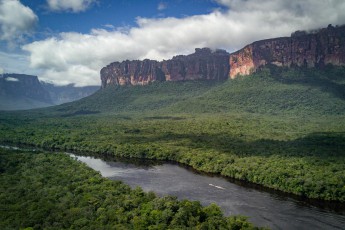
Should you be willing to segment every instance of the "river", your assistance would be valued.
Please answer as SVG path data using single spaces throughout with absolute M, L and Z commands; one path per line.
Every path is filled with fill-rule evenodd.
M 90 167 L 99 172 L 105 177 L 115 180 L 120 180 L 132 187 L 140 186 L 145 191 L 152 191 L 161 196 L 166 195 L 172 195 L 182 199 L 197 200 L 206 205 L 213 203 L 219 205 L 226 215 L 241 215 L 248 216 L 250 221 L 258 226 L 264 226 L 274 229 L 345 229 L 345 213 L 344 209 L 335 211 L 334 209 L 323 208 L 313 205 L 306 201 L 298 200 L 288 196 L 277 193 L 264 191 L 246 186 L 241 186 L 222 177 L 206 175 L 198 173 L 193 170 L 174 164 L 167 163 L 155 164 L 148 164 L 144 161 L 140 163 L 136 162 L 126 161 L 111 159 L 104 160 L 99 158 L 80 156 L 70 154 L 80 161 L 85 163 Z

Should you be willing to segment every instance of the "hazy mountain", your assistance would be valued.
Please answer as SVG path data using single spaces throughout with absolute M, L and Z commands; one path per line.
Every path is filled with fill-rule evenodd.
M 48 83 L 40 82 L 36 76 L 21 74 L 4 74 L 0 76 L 0 110 L 20 110 L 44 107 L 60 104 L 77 100 L 90 95 L 99 89 L 101 87 L 97 86 L 75 87 L 74 85 L 58 86 Z
M 64 86 L 57 86 L 53 84 L 44 82 L 40 82 L 45 90 L 49 92 L 50 96 L 52 99 L 53 103 L 57 105 L 81 99 L 82 98 L 90 95 L 97 91 L 100 87 L 101 86 L 93 86 L 77 87 L 72 84 L 71 84 Z
M 21 74 L 4 74 L 0 76 L 0 110 L 15 110 L 36 108 L 41 107 L 46 107 L 54 104 L 48 91 L 44 89 L 36 76 Z

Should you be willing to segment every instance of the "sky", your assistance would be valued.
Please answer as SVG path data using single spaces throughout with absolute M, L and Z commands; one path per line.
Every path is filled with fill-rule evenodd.
M 114 61 L 131 60 L 141 60 L 147 58 L 157 60 L 169 59 L 176 55 L 193 53 L 195 48 L 207 47 L 224 49 L 229 52 L 233 52 L 257 40 L 291 35 L 295 30 L 308 30 L 326 27 L 330 24 L 335 25 L 345 25 L 345 0 L 181 0 L 0 0 L 0 73 L 20 73 L 37 75 L 39 79 L 61 85 L 73 83 L 77 86 L 100 85 L 100 69 Z

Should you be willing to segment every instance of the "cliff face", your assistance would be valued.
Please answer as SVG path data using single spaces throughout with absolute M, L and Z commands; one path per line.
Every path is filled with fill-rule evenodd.
M 170 81 L 191 80 L 197 80 L 201 79 L 208 80 L 224 80 L 228 78 L 229 66 L 228 60 L 230 54 L 223 50 L 219 50 L 213 51 L 208 48 L 204 48 L 200 49 L 196 48 L 194 54 L 188 55 L 186 56 L 182 55 L 174 57 L 170 60 L 164 61 L 161 63 L 161 67 L 165 75 L 166 80 Z
M 104 88 L 108 85 L 144 85 L 154 81 L 170 81 L 193 80 L 203 79 L 208 80 L 224 80 L 228 78 L 229 68 L 229 53 L 223 50 L 219 50 L 213 51 L 207 48 L 196 49 L 195 53 L 190 55 L 182 55 L 174 57 L 172 59 L 159 62 L 151 60 L 134 61 L 115 62 L 101 69 L 101 74 L 102 88 Z
M 337 27 L 329 26 L 329 27 L 310 34 L 303 32 L 294 32 L 291 37 L 278 38 L 259 41 L 253 43 L 234 53 L 230 54 L 230 58 L 229 63 L 231 67 L 230 70 L 230 78 L 234 78 L 238 75 L 247 75 L 256 70 L 261 66 L 272 64 L 279 66 L 290 67 L 294 66 L 309 67 L 321 67 L 328 64 L 339 65 L 345 65 L 345 26 Z
M 230 54 L 223 50 L 219 50 L 213 51 L 208 48 L 196 49 L 194 54 L 174 56 L 172 59 L 159 62 L 151 60 L 115 62 L 103 68 L 101 71 L 102 89 L 109 85 L 144 85 L 154 81 L 171 81 L 194 80 L 204 79 L 207 80 L 224 80 L 228 78 L 234 78 L 238 75 L 247 75 L 255 71 L 262 66 L 269 64 L 285 67 L 291 67 L 295 66 L 304 67 L 315 67 L 319 68 L 328 64 L 339 65 L 345 65 L 345 26 L 336 27 L 328 26 L 329 27 L 309 33 L 298 31 L 293 33 L 291 37 L 286 37 L 264 40 L 255 42 L 234 53 Z
M 101 69 L 101 74 L 102 88 L 104 88 L 108 85 L 144 85 L 154 81 L 164 81 L 165 77 L 160 67 L 160 63 L 156 61 L 146 59 L 142 61 L 134 60 L 136 61 L 131 61 L 115 62 Z

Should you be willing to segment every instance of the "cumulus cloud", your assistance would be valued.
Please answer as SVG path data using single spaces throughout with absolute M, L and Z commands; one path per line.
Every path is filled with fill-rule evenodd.
M 38 20 L 38 18 L 35 14 L 30 8 L 23 5 L 17 0 L 0 0 L 0 40 L 8 42 L 9 45 L 13 46 L 14 44 L 23 40 L 23 36 L 30 34 L 33 30 Z
M 75 13 L 84 11 L 88 9 L 92 4 L 96 3 L 97 0 L 47 0 L 47 3 L 50 10 L 55 11 L 68 11 L 73 12 Z
M 101 29 L 94 29 L 89 34 L 69 33 L 62 33 L 58 36 L 26 45 L 23 49 L 30 53 L 30 63 L 33 68 L 40 68 L 44 70 L 43 77 L 57 82 L 74 83 L 81 85 L 100 83 L 99 72 L 102 67 L 114 61 L 121 61 L 127 59 L 143 59 L 147 58 L 159 60 L 171 58 L 173 55 L 193 53 L 195 47 L 223 48 L 231 52 L 236 50 L 256 40 L 281 36 L 288 36 L 296 30 L 325 27 L 329 24 L 345 24 L 345 2 L 336 0 L 321 1 L 307 0 L 303 1 L 295 0 L 286 1 L 282 0 L 218 0 L 219 4 L 225 6 L 228 10 L 215 10 L 209 14 L 192 16 L 181 18 L 137 18 L 137 26 L 132 28 L 121 28 L 109 31 Z

